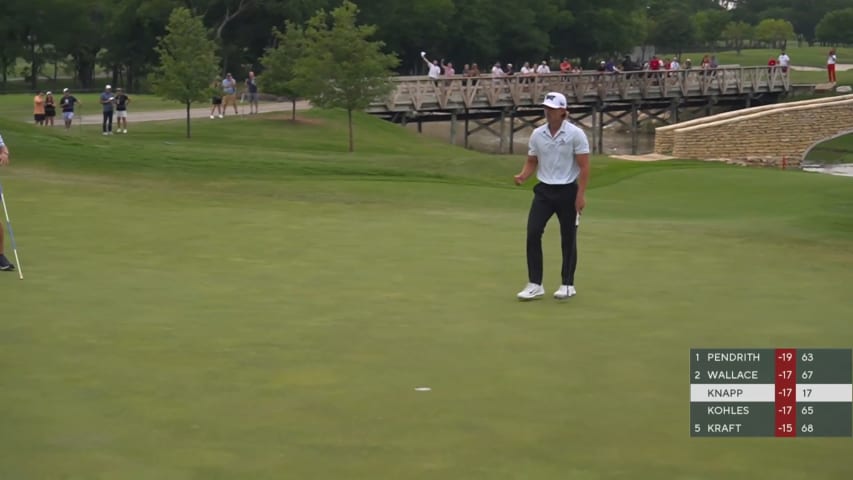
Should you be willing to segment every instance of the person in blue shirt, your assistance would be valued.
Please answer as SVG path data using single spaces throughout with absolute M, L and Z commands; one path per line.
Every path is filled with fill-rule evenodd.
M 236 97 L 236 81 L 229 72 L 221 83 L 224 103 L 222 110 L 222 115 L 226 112 L 229 104 L 233 105 L 235 116 L 239 113 L 238 111 Z
M 112 135 L 112 126 L 114 113 L 115 97 L 111 90 L 111 85 L 105 85 L 105 91 L 101 94 L 100 101 L 103 107 L 103 116 L 102 129 L 103 135 Z

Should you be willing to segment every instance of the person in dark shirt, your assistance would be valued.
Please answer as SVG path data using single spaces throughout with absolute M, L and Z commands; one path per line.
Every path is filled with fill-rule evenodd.
M 82 106 L 82 103 L 72 95 L 70 93 L 68 88 L 63 88 L 63 96 L 60 100 L 60 106 L 62 110 L 65 127 L 66 129 L 70 129 L 74 117 L 75 105 L 79 105 Z
M 245 82 L 247 87 L 248 99 L 250 106 L 250 114 L 258 114 L 258 90 L 257 81 L 254 72 L 250 71 L 248 77 Z
M 117 128 L 117 132 L 120 133 L 127 134 L 127 107 L 131 100 L 129 96 L 124 92 L 122 88 L 117 88 L 115 98 L 114 100 L 116 108 Z
M 114 114 L 114 102 L 115 98 L 110 85 L 106 85 L 104 91 L 100 97 L 100 102 L 103 107 L 103 118 L 102 129 L 103 135 L 112 135 L 112 126 Z

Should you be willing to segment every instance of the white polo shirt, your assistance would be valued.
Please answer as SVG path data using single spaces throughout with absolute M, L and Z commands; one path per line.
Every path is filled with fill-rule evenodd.
M 537 178 L 540 182 L 553 185 L 570 184 L 577 180 L 580 173 L 580 169 L 575 160 L 575 154 L 590 154 L 589 144 L 586 134 L 578 127 L 564 120 L 560 129 L 552 138 L 547 123 L 535 129 L 531 135 L 529 142 L 529 154 L 538 158 Z
M 5 145 L 1 134 L 0 136 L 0 147 L 3 147 Z

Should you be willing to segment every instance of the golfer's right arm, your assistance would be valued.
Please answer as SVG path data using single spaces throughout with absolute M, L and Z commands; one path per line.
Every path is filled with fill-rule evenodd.
M 514 177 L 517 185 L 520 185 L 526 181 L 536 170 L 538 166 L 538 157 L 533 155 L 528 155 L 528 156 L 523 166 L 521 173 L 520 173 Z

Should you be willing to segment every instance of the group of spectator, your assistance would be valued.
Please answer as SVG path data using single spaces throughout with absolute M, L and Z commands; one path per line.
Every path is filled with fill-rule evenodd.
M 227 73 L 223 80 L 215 79 L 211 87 L 218 92 L 211 98 L 211 104 L 210 119 L 223 118 L 229 105 L 233 106 L 234 114 L 238 115 L 237 100 L 237 82 L 231 73 Z M 248 101 L 250 109 L 249 114 L 255 114 L 259 113 L 258 106 L 259 94 L 257 80 L 254 72 L 250 71 L 244 83 L 246 88 L 243 98 Z
M 81 101 L 72 95 L 69 88 L 64 88 L 62 97 L 57 101 L 51 91 L 39 91 L 33 99 L 34 111 L 34 120 L 37 125 L 53 127 L 58 108 L 61 109 L 65 129 L 70 129 L 75 115 L 75 109 L 83 105 Z M 102 107 L 103 118 L 102 127 L 103 135 L 111 135 L 113 131 L 113 120 L 114 114 L 118 119 L 118 127 L 117 132 L 127 134 L 127 108 L 130 102 L 130 97 L 119 87 L 113 94 L 111 85 L 106 85 L 104 91 L 100 96 L 100 103 Z

